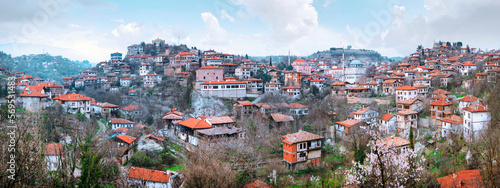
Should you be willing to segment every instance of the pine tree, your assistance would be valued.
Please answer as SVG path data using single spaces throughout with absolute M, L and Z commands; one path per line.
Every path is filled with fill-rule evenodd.
M 272 65 L 272 57 L 270 57 L 269 64 L 271 67 Z
M 410 127 L 409 137 L 410 143 L 410 147 L 413 151 L 414 149 L 414 142 L 413 133 L 413 129 L 411 125 Z

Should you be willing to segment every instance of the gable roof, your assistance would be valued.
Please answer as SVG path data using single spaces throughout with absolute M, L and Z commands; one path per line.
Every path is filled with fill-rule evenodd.
M 463 108 L 463 110 L 465 110 L 471 112 L 487 112 L 492 110 L 490 109 L 486 106 L 479 104 L 474 104 Z
M 364 113 L 369 110 L 371 109 L 368 107 L 364 108 L 363 108 L 357 111 L 352 112 L 352 114 L 354 114 L 359 115 Z
M 119 118 L 111 118 L 110 120 L 112 124 L 133 124 L 133 122 L 125 119 Z
M 479 100 L 478 98 L 471 95 L 468 95 L 459 99 L 458 100 L 458 101 L 465 102 L 475 102 Z
M 450 175 L 444 177 L 438 178 L 437 179 L 437 180 L 440 185 L 440 187 L 467 187 L 471 188 L 476 187 L 484 187 L 484 186 L 481 179 L 480 171 L 476 169 L 477 170 L 468 170 L 460 171 Z
M 149 138 L 154 139 L 158 141 L 163 141 L 161 142 L 166 141 L 164 139 L 157 136 L 151 133 L 147 135 L 146 134 L 145 138 Z
M 388 121 L 394 117 L 394 115 L 389 113 L 387 113 L 383 115 L 378 118 L 382 120 L 384 121 Z
M 293 109 L 306 108 L 307 108 L 309 107 L 301 104 L 295 103 L 291 103 L 290 105 L 289 103 L 289 107 Z
M 446 106 L 454 104 L 450 101 L 446 102 L 446 99 L 444 98 L 442 98 L 438 100 L 433 102 L 434 103 L 430 103 L 431 106 Z
M 18 95 L 21 97 L 35 97 L 44 98 L 49 96 L 45 94 L 43 94 L 40 92 L 34 89 L 30 89 L 29 91 L 24 90 L 22 94 Z
M 210 65 L 206 65 L 208 66 L 204 66 L 198 69 L 223 69 L 223 68 Z
M 397 90 L 417 90 L 417 88 L 406 85 L 402 86 L 398 88 L 394 89 Z
M 130 111 L 134 111 L 139 110 L 139 107 L 136 105 L 128 105 L 128 106 L 121 108 L 121 110 Z
M 270 115 L 273 120 L 277 122 L 281 122 L 294 121 L 294 118 L 290 116 L 285 115 L 278 113 L 273 113 Z
M 142 168 L 136 167 L 131 167 L 127 175 L 128 178 L 143 180 L 154 182 L 168 183 L 170 178 L 170 172 L 166 171 L 153 170 L 149 169 Z
M 235 123 L 233 119 L 232 118 L 228 116 L 223 116 L 217 117 L 213 116 L 215 117 L 208 117 L 209 122 L 213 125 L 214 124 L 222 124 L 231 123 Z
M 417 101 L 417 100 L 421 101 L 422 100 L 416 97 L 414 98 L 413 98 L 406 100 L 397 102 L 397 104 L 401 104 L 410 105 Z
M 347 128 L 357 124 L 361 123 L 361 121 L 350 119 L 348 120 L 347 120 L 336 122 L 336 124 L 343 125 L 344 127 L 348 127 Z
M 403 109 L 405 110 L 399 111 L 395 114 L 400 115 L 406 115 L 413 114 L 417 114 L 418 112 L 408 109 Z
M 453 93 L 442 89 L 438 89 L 436 90 L 431 93 L 432 95 L 436 95 L 440 94 L 449 95 L 453 94 Z
M 64 94 L 54 98 L 54 99 L 64 101 L 90 101 L 91 99 L 91 98 L 84 95 L 72 93 L 73 94 Z
M 62 155 L 62 144 L 60 143 L 50 143 L 45 146 L 44 154 L 47 156 L 58 156 Z
M 124 133 L 128 132 L 129 129 L 128 129 L 124 127 L 120 127 L 116 129 L 112 132 L 117 132 Z
M 290 144 L 314 140 L 324 139 L 324 137 L 322 136 L 311 133 L 301 130 L 298 131 L 298 132 L 290 134 L 288 134 L 284 136 L 282 136 L 283 140 L 283 142 Z
M 189 119 L 182 121 L 179 124 L 183 126 L 188 127 L 192 129 L 201 129 L 212 128 L 212 126 L 208 123 L 202 120 L 193 118 L 189 118 Z
M 398 147 L 408 145 L 411 143 L 407 140 L 399 137 L 392 136 L 390 137 L 386 137 L 385 140 L 383 140 L 382 144 L 385 145 L 393 144 L 391 145 L 394 147 Z
M 115 137 L 122 141 L 128 143 L 126 144 L 130 144 L 138 138 L 126 135 L 119 135 Z

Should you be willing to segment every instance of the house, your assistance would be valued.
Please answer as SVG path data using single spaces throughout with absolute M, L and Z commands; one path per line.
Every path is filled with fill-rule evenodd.
M 275 94 L 280 93 L 281 89 L 283 84 L 277 81 L 275 82 L 271 82 L 265 83 L 265 93 L 271 93 Z
M 444 116 L 446 111 L 447 112 L 450 112 L 452 107 L 453 103 L 447 99 L 440 99 L 436 101 L 431 103 L 430 102 L 431 119 L 434 119 L 435 125 L 441 125 L 441 120 Z
M 233 112 L 236 116 L 237 117 L 241 118 L 245 118 L 253 115 L 257 110 L 257 106 L 249 101 L 237 101 L 233 106 Z
M 283 95 L 287 96 L 287 97 L 295 99 L 300 97 L 301 92 L 299 87 L 291 86 L 286 86 L 288 87 L 283 87 L 282 90 Z
M 121 163 L 122 165 L 129 161 L 133 155 L 134 154 L 134 150 L 133 150 L 136 138 L 136 137 L 129 136 L 124 134 L 119 134 L 121 135 L 113 135 L 111 138 L 112 143 L 112 147 L 110 152 L 115 152 L 115 153 L 117 157 L 117 161 Z
M 235 122 L 231 117 L 227 116 L 214 117 L 216 116 L 212 117 L 207 117 L 208 122 L 214 127 L 233 127 L 235 124 Z
M 466 62 L 461 66 L 459 72 L 460 70 L 460 72 L 463 76 L 467 76 L 474 70 L 476 70 L 476 65 L 473 63 L 469 61 Z
M 477 188 L 483 188 L 484 186 L 481 176 L 480 171 L 476 169 L 477 170 L 463 170 L 447 176 L 439 178 L 437 178 L 437 180 L 440 185 L 440 187 L 450 187 Z
M 206 118 L 201 119 L 201 118 L 196 119 L 194 118 L 189 118 L 178 123 L 177 128 L 178 136 L 183 140 L 190 143 L 195 146 L 198 145 L 198 136 L 197 131 L 199 130 L 212 128 L 212 127 Z
M 29 89 L 28 91 L 24 90 L 23 91 L 19 96 L 22 102 L 23 108 L 24 109 L 28 111 L 35 112 L 39 112 L 43 110 L 46 107 L 48 95 L 42 93 L 33 88 L 34 89 Z M 27 89 L 30 86 L 26 86 Z
M 244 132 L 241 131 L 241 129 L 232 126 L 230 127 L 216 127 L 205 129 L 197 130 L 197 135 L 204 141 L 212 142 L 229 139 L 243 139 L 244 137 Z
M 459 99 L 458 98 L 459 104 L 459 110 L 462 115 L 463 112 L 463 108 L 464 108 L 473 104 L 480 104 L 481 102 L 481 100 L 471 95 L 466 95 L 468 96 L 463 97 Z
M 419 78 L 415 78 L 413 81 L 413 84 L 416 85 L 424 85 L 430 88 L 431 86 L 432 88 L 431 82 L 432 82 L 431 78 L 425 77 L 417 77 Z
M 270 125 L 276 128 L 279 128 L 283 126 L 292 126 L 292 124 L 294 120 L 294 118 L 290 116 L 285 115 L 278 113 L 273 113 L 271 114 L 270 115 Z
M 345 82 L 335 82 L 331 84 L 331 87 L 332 95 L 345 95 L 347 93 L 346 90 L 346 85 L 350 83 L 343 81 Z
M 429 87 L 425 85 L 414 85 L 413 87 L 417 88 L 418 89 L 417 93 L 417 97 L 422 98 L 426 98 L 427 95 L 429 91 L 428 87 L 429 89 Z
M 127 134 L 126 133 L 130 130 L 124 127 L 120 127 L 116 129 L 111 132 L 118 134 L 117 135 Z
M 440 95 L 444 95 L 448 97 L 448 98 L 452 96 L 451 95 L 454 93 L 441 89 L 438 89 L 434 91 L 431 93 L 432 98 L 433 97 Z
M 382 142 L 382 145 L 387 146 L 391 146 L 393 147 L 400 152 L 404 152 L 410 145 L 410 141 L 407 140 L 399 137 L 391 136 L 392 137 L 387 137 L 381 140 L 376 141 L 378 142 Z
M 285 79 L 284 84 L 286 86 L 290 86 L 299 87 L 302 79 L 302 76 L 300 72 L 290 71 L 283 71 L 284 75 L 285 75 Z
M 223 81 L 218 80 L 216 81 L 212 81 L 201 83 L 201 92 L 202 96 L 209 97 L 234 98 L 242 98 L 246 96 L 246 83 L 238 81 L 227 80 Z
M 132 117 L 141 115 L 142 113 L 138 105 L 131 104 L 131 105 L 126 106 L 120 109 L 122 113 L 126 115 L 128 117 Z
M 125 87 L 129 87 L 131 84 L 131 78 L 121 78 L 120 81 L 120 86 Z
M 400 87 L 402 85 L 400 81 L 398 80 L 391 79 L 389 80 L 385 80 L 382 84 L 383 89 L 383 93 L 387 95 L 391 95 L 395 93 L 395 89 Z
M 102 117 L 110 117 L 111 115 L 111 111 L 119 110 L 118 109 L 119 105 L 115 105 L 110 103 L 105 102 L 103 103 L 93 101 L 95 102 L 91 102 L 91 110 L 93 114 L 98 114 Z
M 239 78 L 240 79 L 246 79 L 250 77 L 250 73 L 252 69 L 251 67 L 244 67 L 246 66 L 242 67 L 240 66 L 235 69 L 235 76 Z
M 69 89 L 71 86 L 73 82 L 73 78 L 69 77 L 65 77 L 64 79 L 63 77 L 63 88 L 65 89 Z
M 131 96 L 137 96 L 137 91 L 133 89 L 132 89 L 128 91 L 128 95 Z
M 111 118 L 110 121 L 110 123 L 112 127 L 112 129 L 116 129 L 120 127 L 131 128 L 134 126 L 134 122 L 124 119 L 120 118 Z
M 468 106 L 462 109 L 464 110 L 463 115 L 464 138 L 469 141 L 470 141 L 478 139 L 481 133 L 486 130 L 491 119 L 491 115 L 490 113 L 491 109 L 489 109 L 487 105 L 478 104 L 474 104 Z
M 157 143 L 161 142 L 165 142 L 165 140 L 164 139 L 157 136 L 151 133 L 149 134 L 144 136 L 145 140 L 148 141 L 153 141 Z
M 372 92 L 373 91 L 369 88 L 361 86 L 355 86 L 357 87 L 348 88 L 347 91 L 347 98 L 367 98 L 371 96 Z
M 400 133 L 404 135 L 405 137 L 409 132 L 410 126 L 411 126 L 416 129 L 417 127 L 417 114 L 418 112 L 408 109 L 404 109 L 406 110 L 399 111 L 396 113 L 397 117 L 397 127 L 398 133 Z
M 163 118 L 164 124 L 169 129 L 173 128 L 174 126 L 174 121 L 182 121 L 183 119 L 182 117 L 183 113 L 176 111 L 176 108 L 173 108 L 173 110 L 169 112 L 166 113 Z M 179 113 L 176 113 L 177 112 Z
M 377 122 L 376 120 L 379 115 L 378 112 L 374 111 L 368 107 L 367 108 L 363 108 L 359 110 L 353 112 L 348 116 L 351 116 L 347 118 L 352 119 L 365 122 L 368 125 L 372 125 L 372 124 Z
M 158 188 L 172 188 L 173 177 L 179 174 L 172 171 L 166 170 L 168 171 L 162 171 L 158 170 L 141 168 L 132 166 L 127 174 L 127 179 L 132 182 L 133 182 L 133 184 L 139 187 Z
M 210 66 L 206 66 L 202 67 L 197 70 L 196 71 L 196 76 L 195 89 L 200 89 L 201 87 L 201 83 L 212 81 L 223 80 L 223 76 L 224 72 L 223 73 L 223 68 L 209 65 Z
M 56 171 L 59 169 L 63 155 L 63 151 L 62 144 L 60 143 L 50 143 L 45 146 L 44 151 L 45 162 L 46 162 L 48 170 L 51 171 Z
M 405 110 L 403 109 L 408 109 L 413 110 L 418 112 L 422 110 L 424 106 L 423 102 L 420 98 L 416 97 L 415 98 L 411 98 L 407 100 L 401 101 L 396 103 L 397 105 L 397 110 L 400 111 Z
M 441 137 L 446 138 L 450 138 L 451 134 L 460 136 L 460 134 L 463 130 L 463 125 L 462 127 L 463 122 L 463 118 L 459 116 L 455 115 L 446 115 L 441 121 Z
M 410 99 L 417 97 L 417 93 L 418 89 L 417 88 L 405 85 L 396 89 L 396 102 L 404 101 Z
M 147 75 L 151 70 L 151 66 L 149 64 L 143 63 L 139 66 L 139 75 L 142 76 Z
M 247 90 L 249 90 L 249 93 L 253 93 L 262 94 L 263 92 L 263 83 L 262 79 L 259 79 L 252 78 L 243 80 L 247 85 Z
M 396 119 L 397 119 L 395 115 L 388 113 L 386 113 L 378 118 L 379 120 L 379 125 L 384 128 L 382 129 L 387 133 L 392 132 L 392 130 L 396 130 Z
M 285 166 L 291 169 L 302 169 L 310 167 L 314 167 L 321 164 L 321 157 L 322 141 L 325 137 L 310 133 L 299 129 L 299 131 L 295 133 L 289 134 L 282 136 L 283 148 L 283 159 Z
M 316 79 L 310 81 L 310 85 L 315 87 L 319 89 L 319 90 L 321 93 L 324 89 L 324 80 Z
M 351 119 L 347 119 L 349 120 L 340 121 L 335 123 L 335 131 L 332 130 L 332 137 L 335 138 L 337 134 L 338 135 L 341 137 L 343 137 L 349 134 L 355 134 L 361 131 L 362 128 L 364 128 L 365 123 L 362 121 Z
M 295 116 L 299 116 L 308 115 L 309 111 L 309 107 L 301 104 L 295 103 L 291 103 L 290 105 L 289 103 L 290 114 L 294 115 Z
M 371 89 L 373 93 L 378 93 L 378 84 L 375 82 L 368 82 L 366 83 L 362 83 L 361 86 L 366 87 Z
M 73 94 L 64 94 L 54 98 L 53 99 L 59 102 L 63 107 L 64 111 L 68 112 L 66 113 L 76 114 L 79 112 L 83 114 L 88 118 L 90 117 L 91 108 L 91 104 L 90 103 L 92 99 L 91 98 L 84 95 L 72 93 Z
M 146 88 L 154 88 L 156 85 L 161 83 L 162 81 L 162 76 L 155 73 L 153 74 L 147 74 L 143 76 L 143 81 L 145 89 Z

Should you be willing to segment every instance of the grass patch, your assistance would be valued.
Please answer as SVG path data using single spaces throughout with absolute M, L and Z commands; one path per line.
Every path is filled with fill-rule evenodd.
M 188 167 L 184 164 L 177 164 L 169 168 L 164 168 L 164 170 L 176 171 L 177 172 L 183 169 L 187 168 Z
M 25 112 L 25 110 L 21 108 L 16 108 L 16 111 L 19 112 Z
M 171 142 L 168 142 L 169 147 L 173 149 L 178 152 L 182 152 L 182 149 L 184 149 L 180 146 Z

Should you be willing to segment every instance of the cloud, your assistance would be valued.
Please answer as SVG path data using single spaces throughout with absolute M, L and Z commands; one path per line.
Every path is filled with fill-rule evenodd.
M 234 22 L 235 20 L 235 18 L 234 18 L 227 13 L 227 11 L 223 10 L 221 10 L 221 19 L 224 20 L 229 20 L 230 22 Z
M 216 45 L 227 44 L 229 41 L 227 37 L 227 33 L 220 25 L 218 20 L 212 13 L 208 12 L 202 12 L 201 15 L 202 19 L 205 24 L 206 32 L 206 38 L 201 41 L 204 44 L 209 44 Z
M 251 1 L 241 0 L 233 0 L 234 3 L 244 7 L 248 13 L 259 18 L 271 28 L 272 32 L 272 42 L 277 45 L 289 44 L 300 38 L 310 34 L 318 27 L 318 14 L 316 10 L 312 5 L 312 0 L 296 0 L 292 1 L 286 0 L 255 0 Z
M 134 22 L 126 24 L 120 24 L 120 26 L 113 30 L 112 33 L 115 37 L 127 36 L 132 35 L 136 35 L 140 33 L 141 31 L 141 27 L 138 23 Z

